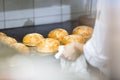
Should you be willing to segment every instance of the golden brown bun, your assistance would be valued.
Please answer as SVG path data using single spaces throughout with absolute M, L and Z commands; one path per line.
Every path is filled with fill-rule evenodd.
M 84 44 L 85 42 L 85 40 L 82 36 L 78 35 L 67 35 L 69 36 L 65 36 L 63 40 L 62 39 L 62 43 L 65 45 L 73 42 L 78 42 Z
M 92 37 L 93 29 L 91 27 L 85 26 L 80 26 L 76 27 L 73 31 L 73 34 L 77 34 L 83 36 L 86 40 L 86 41 Z
M 64 37 L 68 35 L 68 32 L 66 30 L 59 28 L 57 29 L 55 29 L 51 31 L 48 35 L 49 38 L 53 38 L 59 40 L 61 42 Z
M 42 42 L 37 45 L 37 50 L 38 52 L 49 53 L 53 53 L 57 52 L 60 44 L 58 40 L 50 38 L 48 38 L 44 39 L 43 41 L 40 41 Z
M 22 53 L 29 53 L 30 52 L 28 47 L 25 45 L 21 43 L 16 43 L 12 45 L 13 48 Z
M 0 37 L 0 42 L 1 42 L 10 46 L 16 43 L 17 43 L 16 39 L 15 39 L 11 37 L 3 36 L 4 37 Z
M 23 43 L 28 46 L 36 46 L 44 37 L 40 34 L 36 33 L 33 33 L 25 35 L 23 39 Z
M 3 36 L 7 36 L 5 33 L 1 32 L 0 33 L 0 37 Z

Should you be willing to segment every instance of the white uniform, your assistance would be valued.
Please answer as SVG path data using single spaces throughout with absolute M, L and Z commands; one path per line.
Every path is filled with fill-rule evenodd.
M 110 52 L 109 54 L 107 50 L 110 49 L 110 42 L 111 44 L 113 43 L 109 41 L 114 39 L 112 34 L 114 33 L 112 31 L 118 30 L 117 28 L 120 26 L 120 0 L 98 0 L 97 9 L 97 18 L 96 20 L 94 32 L 92 38 L 85 44 L 84 49 L 85 57 L 88 62 L 89 63 L 93 66 L 99 68 L 102 72 L 107 73 L 108 71 L 108 65 L 109 67 L 108 63 Z M 120 34 L 120 28 L 119 31 L 118 31 Z M 110 38 L 111 36 L 111 40 Z M 109 46 L 108 44 L 109 42 Z
M 108 31 L 106 30 L 110 30 L 108 28 L 110 27 L 108 23 L 109 23 L 109 14 L 108 16 L 109 12 L 109 2 L 113 0 L 98 0 L 97 5 L 97 18 L 96 20 L 94 32 L 92 38 L 88 41 L 84 47 L 84 52 L 86 60 L 87 58 L 88 63 L 89 63 L 93 66 L 98 68 L 105 73 L 107 72 L 106 69 L 106 63 L 108 60 L 108 56 L 106 55 L 108 55 L 107 51 L 106 47 L 107 49 L 107 43 L 108 37 L 107 39 L 108 33 L 107 33 Z

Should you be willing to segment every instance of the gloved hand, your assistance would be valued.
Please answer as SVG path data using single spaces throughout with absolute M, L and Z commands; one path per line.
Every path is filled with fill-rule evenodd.
M 62 56 L 63 58 L 69 60 L 73 61 L 77 59 L 82 53 L 83 55 L 83 45 L 85 44 L 81 44 L 77 42 L 72 42 L 74 43 L 67 44 L 64 48 L 64 50 Z

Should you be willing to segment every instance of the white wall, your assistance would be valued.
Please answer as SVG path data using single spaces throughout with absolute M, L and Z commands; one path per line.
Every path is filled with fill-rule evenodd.
M 66 21 L 71 20 L 77 19 L 80 15 L 86 14 L 86 6 L 85 4 L 87 0 L 0 0 L 0 29 L 6 28 L 21 27 L 29 25 L 37 25 L 53 23 L 62 22 Z
M 35 25 L 46 24 L 50 23 L 61 22 L 61 0 L 34 0 L 34 6 L 35 10 L 34 8 L 35 18 Z
M 33 16 L 34 18 L 33 13 L 33 0 L 4 0 L 5 2 L 5 25 L 6 23 L 5 28 L 19 27 L 24 26 L 24 25 L 28 20 L 28 19 L 32 21 L 33 23 Z
M 4 27 L 4 15 L 3 10 L 4 12 L 3 7 L 3 0 L 0 0 L 0 29 L 3 29 Z

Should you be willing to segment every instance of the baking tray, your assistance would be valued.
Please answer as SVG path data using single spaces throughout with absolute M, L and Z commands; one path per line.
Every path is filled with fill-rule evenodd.
M 17 39 L 17 41 L 21 42 L 23 37 L 25 36 L 23 35 L 27 35 L 25 34 L 36 32 L 41 34 L 45 36 L 43 37 L 47 37 L 47 34 L 52 30 L 56 28 L 61 28 L 65 29 L 70 33 L 72 32 L 73 28 L 74 28 L 79 25 L 77 23 L 76 21 L 73 22 L 69 21 L 67 22 L 60 23 L 50 24 L 42 25 L 34 26 L 30 26 L 17 28 L 5 29 L 0 30 L 1 31 L 5 33 L 9 36 L 13 37 Z M 50 69 L 50 66 L 45 66 L 46 67 L 44 68 L 49 69 L 52 70 L 53 68 L 58 70 L 59 72 L 61 68 L 60 67 L 60 61 L 55 59 L 54 54 L 45 56 L 41 55 L 42 53 L 34 52 L 34 49 L 33 50 L 34 53 L 32 53 L 28 56 L 26 58 L 30 60 L 35 66 L 36 64 L 39 69 L 39 70 L 43 70 L 41 68 L 41 63 L 49 65 L 52 65 L 52 68 Z M 52 74 L 53 78 L 56 78 L 51 80 L 57 80 L 55 79 L 60 80 L 83 80 L 83 79 L 76 75 L 71 73 L 62 73 L 62 75 L 60 71 L 60 74 L 56 75 L 58 72 L 56 73 L 57 72 L 53 73 L 49 72 L 48 73 Z M 89 72 L 90 70 L 91 80 L 103 80 L 101 76 L 101 72 L 99 72 L 99 70 L 91 66 L 88 67 Z M 49 80 L 51 79 L 47 78 L 47 74 L 43 74 L 46 75 L 45 79 L 43 80 Z M 44 67 L 44 66 L 43 64 L 42 66 Z M 2 71 L 4 69 L 3 67 Z M 86 77 L 86 75 L 83 76 Z M 93 78 L 96 77 L 96 79 Z M 27 64 L 26 67 L 28 66 Z M 40 65 L 38 65 L 39 63 Z M 89 78 L 88 80 L 90 80 Z M 54 77 L 55 76 L 57 77 Z
M 52 30 L 56 28 L 61 28 L 66 29 L 70 34 L 72 31 L 72 29 L 78 25 L 77 22 L 78 21 L 68 21 L 66 22 L 58 23 L 48 24 L 42 25 L 30 26 L 15 28 L 5 29 L 1 29 L 0 31 L 4 32 L 5 33 L 9 36 L 14 37 L 16 40 L 17 38 L 17 41 L 21 42 L 23 37 L 27 34 L 30 33 L 36 33 L 34 32 L 39 33 L 43 35 L 45 36 L 43 37 L 47 37 L 47 34 Z

